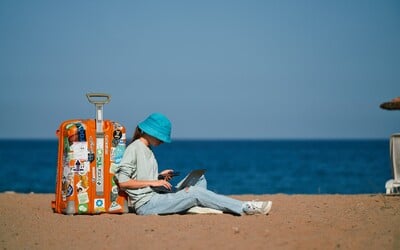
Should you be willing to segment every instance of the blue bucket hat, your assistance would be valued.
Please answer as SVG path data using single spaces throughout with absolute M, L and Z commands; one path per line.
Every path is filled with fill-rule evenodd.
M 141 130 L 147 134 L 156 138 L 163 142 L 170 143 L 171 141 L 171 123 L 169 119 L 165 116 L 163 114 L 157 113 L 153 113 L 143 121 L 138 124 L 138 126 Z

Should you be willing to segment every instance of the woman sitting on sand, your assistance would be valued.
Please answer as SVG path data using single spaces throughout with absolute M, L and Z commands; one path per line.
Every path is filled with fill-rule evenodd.
M 171 189 L 171 185 L 168 181 L 172 178 L 173 170 L 165 170 L 160 173 L 158 171 L 158 165 L 151 148 L 159 145 L 163 143 L 171 143 L 171 123 L 168 118 L 159 113 L 154 113 L 137 125 L 132 142 L 127 147 L 116 174 L 121 189 L 125 190 L 133 203 L 136 213 L 140 215 L 183 213 L 194 207 L 210 208 L 224 212 L 239 215 L 246 214 L 250 215 L 255 214 L 268 214 L 272 206 L 272 202 L 252 201 L 243 202 L 226 196 L 220 195 L 208 190 L 204 174 L 195 185 L 189 187 L 173 193 L 158 193 L 152 188 L 157 187 L 163 187 Z M 158 179 L 158 175 L 162 175 L 165 179 Z

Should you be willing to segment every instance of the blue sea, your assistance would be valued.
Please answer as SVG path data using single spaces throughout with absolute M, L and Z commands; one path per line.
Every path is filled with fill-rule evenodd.
M 385 182 L 392 177 L 391 167 L 389 162 L 389 140 L 176 140 L 169 144 L 165 144 L 153 149 L 158 161 L 160 170 L 170 168 L 180 172 L 182 176 L 173 178 L 175 183 L 192 169 L 201 168 L 207 169 L 206 175 L 209 189 L 218 193 L 227 195 L 240 194 L 352 194 L 385 193 Z M 11 191 L 26 193 L 54 193 L 55 189 L 58 141 L 54 140 L 0 140 L 0 159 L 1 163 L 0 180 L 0 192 Z

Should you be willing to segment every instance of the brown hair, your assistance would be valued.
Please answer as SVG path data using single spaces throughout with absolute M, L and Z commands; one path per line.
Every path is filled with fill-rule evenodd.
M 129 144 L 140 138 L 143 134 L 143 131 L 137 126 L 134 132 L 131 142 Z

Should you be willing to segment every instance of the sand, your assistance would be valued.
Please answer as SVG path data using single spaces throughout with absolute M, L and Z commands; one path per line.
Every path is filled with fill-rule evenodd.
M 400 196 L 388 196 L 380 194 L 362 195 L 287 195 L 283 194 L 267 195 L 242 195 L 233 197 L 242 200 L 273 200 L 273 207 L 269 215 L 245 216 L 235 216 L 227 214 L 210 214 L 154 216 L 140 216 L 133 214 L 125 214 L 119 215 L 111 214 L 71 216 L 53 213 L 50 205 L 54 195 L 50 194 L 29 194 L 1 193 L 0 198 L 0 249 L 7 249 L 400 249 Z

